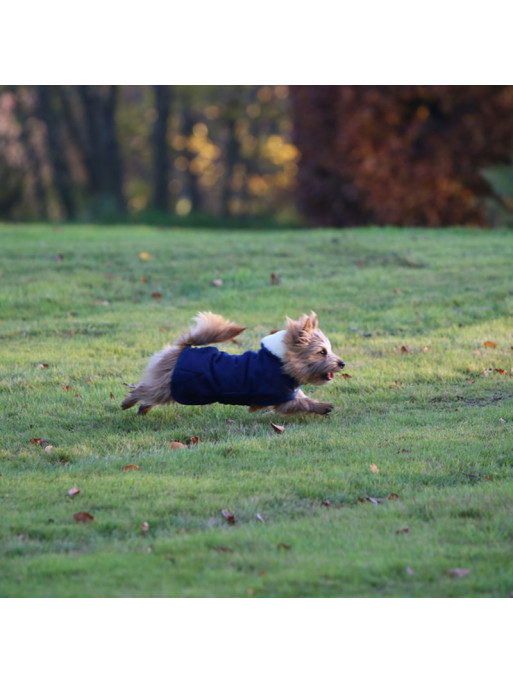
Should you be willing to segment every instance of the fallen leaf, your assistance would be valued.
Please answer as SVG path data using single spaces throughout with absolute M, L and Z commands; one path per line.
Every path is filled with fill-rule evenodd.
M 278 549 L 281 549 L 286 551 L 290 551 L 292 547 L 290 545 L 283 543 L 279 543 L 277 546 Z
M 162 294 L 158 292 L 153 292 L 151 295 L 154 299 L 158 299 L 162 298 Z
M 73 388 L 69 385 L 62 385 L 62 390 L 65 391 L 72 391 Z
M 497 346 L 497 344 L 495 342 L 487 340 L 482 345 L 488 348 L 496 348 Z
M 186 448 L 188 447 L 184 444 L 178 441 L 172 441 L 170 444 L 169 448 L 172 449 L 179 449 Z
M 53 451 L 54 447 L 53 445 L 48 445 L 44 447 L 44 451 L 47 453 L 51 453 Z
M 508 371 L 505 370 L 500 368 L 495 368 L 494 371 L 502 375 L 508 375 Z
M 342 377 L 346 379 L 350 379 L 353 377 L 350 374 L 346 373 L 342 373 L 341 376 Z
M 140 259 L 143 260 L 148 260 L 153 258 L 152 255 L 146 252 L 141 252 L 139 255 Z
M 399 289 L 395 288 L 394 287 L 394 291 L 393 289 L 394 294 L 402 295 L 403 293 Z
M 387 498 L 389 499 L 387 500 L 395 500 L 399 499 L 399 495 L 398 495 L 395 493 L 390 493 Z
M 217 287 L 221 287 L 223 285 L 223 281 L 220 279 L 216 279 L 212 280 L 212 285 Z
M 409 533 L 409 528 L 403 528 L 398 530 L 394 533 L 397 535 L 401 534 L 405 534 Z
M 229 512 L 225 509 L 222 509 L 221 514 L 222 512 L 223 517 L 227 520 L 228 524 L 233 525 L 234 525 L 236 521 L 235 520 L 234 514 Z
M 35 444 L 41 446 L 45 446 L 43 445 L 47 444 L 47 441 L 41 438 L 32 438 L 29 440 L 31 444 Z
M 256 516 L 257 520 L 258 520 L 263 523 L 265 522 L 261 514 L 257 513 Z
M 450 577 L 457 578 L 465 577 L 465 576 L 469 575 L 470 571 L 469 569 L 455 568 L 450 568 L 445 574 Z
M 380 471 L 379 467 L 375 464 L 374 463 L 370 465 L 370 470 L 374 473 L 379 473 Z
M 402 345 L 401 348 L 401 352 L 404 353 L 409 353 L 409 354 L 413 353 L 406 345 Z
M 141 525 L 141 531 L 146 532 L 150 531 L 149 530 L 149 523 L 147 522 L 143 522 Z
M 47 369 L 49 368 L 49 364 L 45 363 L 40 363 L 38 367 L 41 369 Z
M 100 305 L 103 306 L 110 306 L 110 302 L 106 300 L 99 300 L 95 299 L 92 303 L 96 306 Z
M 80 493 L 80 489 L 76 488 L 77 487 L 73 487 L 69 489 L 67 493 L 70 498 L 72 498 L 78 494 Z
M 271 285 L 279 285 L 281 281 L 281 277 L 276 275 L 275 273 L 271 273 L 270 277 L 270 281 Z
M 143 276 L 142 278 L 141 276 L 140 282 L 145 283 L 147 282 L 147 278 Z
M 129 464 L 123 467 L 123 471 L 130 471 L 135 470 L 139 471 L 140 469 L 141 468 L 137 465 L 133 464 Z
M 94 520 L 94 516 L 87 512 L 83 511 L 76 513 L 73 516 L 76 522 L 80 522 L 85 523 L 91 522 Z
M 233 549 L 225 546 L 220 545 L 222 546 L 213 547 L 213 550 L 225 553 L 233 553 Z
M 116 397 L 114 395 L 111 391 L 110 393 L 110 398 L 113 399 Z
M 285 427 L 280 425 L 275 424 L 271 422 L 270 424 L 273 429 L 275 433 L 279 434 L 283 434 L 285 431 Z
M 429 347 L 425 346 L 423 348 L 423 352 L 426 353 L 429 351 Z

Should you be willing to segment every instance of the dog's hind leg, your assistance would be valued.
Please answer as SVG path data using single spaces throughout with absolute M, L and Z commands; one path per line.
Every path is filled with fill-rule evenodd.
M 144 415 L 148 413 L 154 406 L 153 404 L 147 404 L 141 403 L 139 406 L 137 413 L 139 415 Z
M 143 385 L 139 384 L 131 390 L 131 391 L 127 396 L 121 403 L 121 408 L 124 410 L 130 409 L 138 403 L 141 402 L 142 407 L 144 400 L 144 396 Z M 138 411 L 141 412 L 141 406 Z

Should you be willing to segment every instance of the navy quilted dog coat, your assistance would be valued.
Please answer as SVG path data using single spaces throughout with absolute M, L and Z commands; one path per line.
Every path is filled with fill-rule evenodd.
M 243 405 L 270 406 L 280 404 L 293 399 L 297 393 L 297 387 L 294 380 L 283 372 L 282 361 L 263 346 L 258 352 L 249 351 L 239 355 L 233 355 L 220 351 L 215 347 L 189 347 L 184 348 L 179 357 L 171 378 L 171 394 L 174 400 L 182 404 L 197 405 L 216 403 Z

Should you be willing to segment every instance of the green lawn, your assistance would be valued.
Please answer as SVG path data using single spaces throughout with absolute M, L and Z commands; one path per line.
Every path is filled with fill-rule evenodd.
M 0 596 L 15 597 L 508 597 L 513 587 L 513 232 L 466 230 L 401 230 L 393 229 L 261 231 L 37 226 L 0 226 L 0 422 Z M 271 413 L 248 414 L 242 406 L 159 407 L 143 418 L 119 408 L 128 383 L 137 382 L 149 356 L 186 328 L 198 310 L 213 310 L 247 327 L 238 346 L 224 345 L 232 353 L 258 348 L 260 337 L 312 308 L 351 377 L 337 377 L 330 386 L 308 388 L 309 394 L 339 407 L 330 416 L 281 418 Z M 188 443 L 194 435 L 201 441 L 185 449 L 169 449 L 173 439 Z M 90 523 L 75 522 L 73 515 L 83 510 L 95 517 Z M 273 432 L 271 421 L 286 426 L 283 435 Z M 456 568 L 470 571 L 459 578 L 447 573 Z M 222 514 L 223 508 L 236 518 L 232 526 Z M 81 490 L 72 499 L 67 493 L 72 486 Z M 271 272 L 281 280 L 271 285 Z

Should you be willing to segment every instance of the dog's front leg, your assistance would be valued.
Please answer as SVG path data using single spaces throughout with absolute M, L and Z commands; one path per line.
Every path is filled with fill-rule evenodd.
M 273 410 L 282 415 L 287 415 L 299 413 L 315 413 L 321 415 L 329 414 L 333 408 L 333 404 L 326 402 L 321 402 L 306 396 L 302 390 L 298 390 L 296 397 L 289 401 L 275 406 Z

